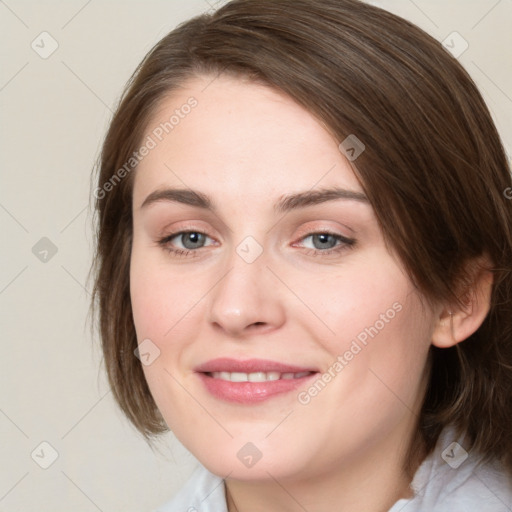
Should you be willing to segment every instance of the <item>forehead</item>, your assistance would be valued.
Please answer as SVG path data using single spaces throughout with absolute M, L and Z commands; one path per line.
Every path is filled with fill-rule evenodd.
M 156 188 L 166 186 L 192 187 L 214 195 L 222 188 L 223 197 L 237 199 L 256 199 L 266 201 L 292 191 L 335 186 L 357 191 L 362 189 L 348 161 L 338 147 L 339 143 L 322 125 L 320 121 L 286 95 L 272 88 L 245 80 L 221 75 L 217 77 L 205 76 L 194 77 L 164 98 L 149 121 L 144 140 L 153 139 L 154 146 L 138 165 L 135 178 L 134 204 L 141 204 L 145 197 Z

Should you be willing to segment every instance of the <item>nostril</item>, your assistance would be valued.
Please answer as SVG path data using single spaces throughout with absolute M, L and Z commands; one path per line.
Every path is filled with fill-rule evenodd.
M 263 326 L 267 324 L 264 322 L 256 322 L 251 324 L 250 324 L 249 328 L 252 329 L 260 327 L 258 326 Z

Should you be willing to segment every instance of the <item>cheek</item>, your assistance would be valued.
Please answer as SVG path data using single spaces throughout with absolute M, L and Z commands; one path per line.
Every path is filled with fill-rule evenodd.
M 333 395 L 347 403 L 349 411 L 358 412 L 361 426 L 377 421 L 390 426 L 404 414 L 409 417 L 411 411 L 416 411 L 425 381 L 425 370 L 432 329 L 431 320 L 422 308 L 420 298 L 410 285 L 410 281 L 400 273 L 392 272 L 371 278 L 359 281 L 359 292 L 350 294 L 354 301 L 350 306 L 343 306 L 343 314 L 338 317 L 336 342 L 329 345 L 329 351 L 341 365 L 342 369 L 333 388 Z
M 201 294 L 196 282 L 191 286 L 190 280 L 180 276 L 179 272 L 170 273 L 163 263 L 148 251 L 139 250 L 135 244 L 132 254 L 130 270 L 130 292 L 133 315 L 138 341 L 149 337 L 161 350 L 171 337 L 175 338 L 177 334 L 187 322 L 189 315 L 194 313 L 194 307 L 199 301 Z
M 165 301 L 173 299 L 167 298 L 164 302 L 163 291 L 164 287 L 160 284 L 161 280 L 155 271 L 147 265 L 144 266 L 139 264 L 139 260 L 136 256 L 132 258 L 130 273 L 130 289 L 132 309 L 137 336 L 139 342 L 144 338 L 149 338 L 153 341 L 158 344 L 163 330 L 166 316 L 165 307 Z
M 339 271 L 321 279 L 310 279 L 301 285 L 301 292 L 316 313 L 318 318 L 329 328 L 331 334 L 326 337 L 332 349 L 339 350 L 344 348 L 344 344 L 358 338 L 363 344 L 379 333 L 392 330 L 390 326 L 396 329 L 404 316 L 403 310 L 409 302 L 413 291 L 409 280 L 389 256 L 379 251 L 355 262 Z
M 311 309 L 319 312 L 318 317 L 330 330 L 322 329 L 327 335 L 315 338 L 320 340 L 329 355 L 326 369 L 336 376 L 343 374 L 344 378 L 334 379 L 343 389 L 342 393 L 349 393 L 351 388 L 369 396 L 382 396 L 395 393 L 412 401 L 420 383 L 429 348 L 433 325 L 432 320 L 422 307 L 420 299 L 410 280 L 390 256 L 379 252 L 336 275 L 328 279 L 309 282 L 309 288 L 303 284 L 303 293 L 309 292 Z M 313 336 L 312 320 L 307 327 Z M 344 387 L 348 381 L 352 385 Z
M 198 308 L 194 308 L 199 299 L 194 292 L 200 292 L 196 287 L 187 285 L 187 280 L 175 272 L 171 273 L 162 266 L 162 262 L 150 252 L 141 248 L 135 243 L 133 248 L 130 269 L 130 289 L 133 318 L 139 344 L 149 339 L 157 348 L 150 344 L 145 346 L 150 354 L 151 360 L 149 364 L 143 364 L 142 369 L 154 399 L 170 428 L 179 432 L 181 428 L 188 428 L 188 421 L 179 421 L 175 424 L 176 418 L 182 417 L 176 412 L 186 410 L 188 396 L 173 377 L 181 381 L 176 369 L 181 366 L 183 348 L 187 341 L 196 338 L 191 333 L 191 326 L 198 324 L 190 321 Z M 192 293 L 185 293 L 190 289 Z

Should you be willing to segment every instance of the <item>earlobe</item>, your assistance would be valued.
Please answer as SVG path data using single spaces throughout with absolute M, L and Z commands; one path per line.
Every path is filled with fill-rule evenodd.
M 453 346 L 466 339 L 479 329 L 484 321 L 490 309 L 493 280 L 493 275 L 488 266 L 476 266 L 476 271 L 473 275 L 473 282 L 465 289 L 461 304 L 450 304 L 443 308 L 439 315 L 432 337 L 432 344 L 440 348 L 447 348 Z
M 453 311 L 443 310 L 440 315 L 436 326 L 432 336 L 432 344 L 440 348 L 447 348 L 456 345 L 460 340 L 456 334 L 454 322 L 454 316 Z

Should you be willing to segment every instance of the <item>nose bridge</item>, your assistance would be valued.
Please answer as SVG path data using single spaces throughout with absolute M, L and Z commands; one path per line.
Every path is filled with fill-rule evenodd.
M 210 321 L 232 334 L 239 334 L 245 329 L 255 324 L 264 324 L 276 326 L 283 321 L 283 310 L 278 298 L 275 284 L 271 283 L 273 276 L 267 267 L 268 256 L 262 245 L 253 236 L 247 236 L 238 245 L 234 246 L 226 259 L 226 263 L 221 276 L 211 293 L 209 308 Z

